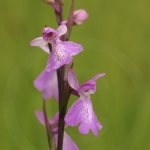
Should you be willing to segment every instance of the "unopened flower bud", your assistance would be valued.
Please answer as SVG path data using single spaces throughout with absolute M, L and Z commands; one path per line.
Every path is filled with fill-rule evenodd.
M 81 9 L 74 11 L 73 16 L 74 17 L 73 24 L 76 25 L 80 25 L 88 18 L 88 14 L 84 9 Z M 62 26 L 64 24 L 67 24 L 67 21 L 69 20 L 65 20 L 61 22 Z
M 74 24 L 77 25 L 81 25 L 88 17 L 88 13 L 83 9 L 78 9 L 80 10 L 76 10 L 74 13 Z

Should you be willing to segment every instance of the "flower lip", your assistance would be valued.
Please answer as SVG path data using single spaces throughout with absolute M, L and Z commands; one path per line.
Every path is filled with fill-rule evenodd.
M 34 80 L 34 85 L 36 89 L 42 92 L 42 97 L 46 100 L 52 97 L 53 95 L 54 97 L 58 102 L 58 84 L 56 71 L 50 72 L 50 73 L 45 70 L 43 70 L 41 74 Z

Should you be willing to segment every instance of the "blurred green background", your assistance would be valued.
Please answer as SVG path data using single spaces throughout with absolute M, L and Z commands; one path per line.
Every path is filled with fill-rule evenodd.
M 90 1 L 82 0 L 75 0 L 75 9 L 83 8 L 87 10 L 89 14 L 89 19 L 83 25 L 74 27 L 70 40 L 82 44 L 85 50 L 74 58 L 74 69 L 77 75 L 79 82 L 82 83 L 99 73 L 105 72 L 106 76 L 97 80 L 97 92 L 91 96 L 95 112 L 99 120 L 103 126 L 103 130 L 99 131 L 99 136 L 95 137 L 91 132 L 87 135 L 81 135 L 78 131 L 77 127 L 68 127 L 66 130 L 67 132 L 77 144 L 80 150 L 146 150 L 150 150 L 150 111 L 150 97 L 149 93 L 150 83 L 150 58 L 150 1 L 146 0 L 112 0 L 96 0 Z M 36 47 L 30 47 L 29 42 L 33 39 L 41 35 L 41 31 L 45 25 L 50 26 L 56 29 L 57 27 L 53 10 L 51 7 L 42 2 L 42 0 L 8 1 L 0 0 L 0 38 L 1 36 L 0 45 L 0 98 L 0 148 L 6 150 L 47 150 L 48 146 L 45 128 L 38 122 L 34 114 L 34 110 L 42 110 L 42 106 L 41 93 L 36 90 L 33 85 L 33 81 L 44 68 L 47 61 L 47 54 Z M 50 119 L 57 111 L 57 102 L 52 100 L 47 102 L 47 107 Z M 71 0 L 65 0 L 64 17 L 66 20 Z M 77 98 L 72 95 L 69 105 Z

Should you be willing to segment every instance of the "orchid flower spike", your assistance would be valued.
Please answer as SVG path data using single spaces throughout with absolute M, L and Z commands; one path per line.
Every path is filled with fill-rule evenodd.
M 73 21 L 73 25 L 81 25 L 86 19 L 87 21 L 88 15 L 87 11 L 83 9 L 79 9 L 79 10 L 74 11 L 73 16 L 74 17 Z M 67 20 L 65 20 L 60 23 L 62 24 L 67 24 Z
M 63 150 L 79 150 L 77 146 L 65 131 L 64 133 L 63 146 Z M 37 111 L 35 111 L 36 116 L 40 123 L 44 125 L 45 125 L 45 121 L 43 112 Z M 48 119 L 48 121 L 50 125 L 57 124 L 58 124 L 59 119 L 59 115 L 60 114 L 56 113 L 53 119 L 53 120 Z M 57 146 L 58 138 L 58 126 L 55 126 L 57 127 L 53 129 L 54 135 L 55 133 L 55 138 L 56 144 Z
M 82 51 L 82 46 L 80 44 L 72 43 L 74 42 L 65 41 L 61 41 L 59 37 L 61 36 L 67 32 L 67 29 L 66 25 L 60 25 L 57 30 L 55 30 L 49 27 L 45 27 L 43 30 L 42 37 L 39 37 L 31 41 L 30 44 L 32 46 L 37 46 L 42 47 L 49 43 L 52 45 L 52 52 L 51 52 L 47 63 L 46 70 L 48 72 L 50 72 L 56 70 L 62 66 L 62 65 L 66 64 L 70 64 L 72 60 L 72 56 L 76 55 L 80 52 Z
M 48 72 L 45 70 L 43 70 L 41 74 L 34 80 L 34 85 L 36 88 L 37 89 L 42 92 L 42 96 L 44 99 L 48 99 L 52 97 L 53 95 L 54 97 L 58 102 L 58 84 L 57 75 L 56 71 Z
M 88 134 L 90 128 L 96 137 L 97 135 L 98 137 L 98 133 L 97 129 L 101 130 L 102 128 L 102 126 L 98 120 L 93 110 L 92 102 L 91 102 L 90 98 L 90 94 L 94 94 L 96 90 L 96 83 L 95 81 L 99 78 L 105 75 L 105 73 L 99 74 L 94 77 L 90 80 L 86 82 L 81 85 L 79 85 L 75 74 L 71 68 L 68 73 L 68 82 L 71 87 L 76 91 L 77 91 L 80 97 L 79 98 L 77 101 L 75 101 L 68 111 L 68 112 L 65 117 L 65 121 L 68 125 L 72 126 L 76 126 L 79 122 L 80 123 L 79 130 L 80 133 L 84 134 Z

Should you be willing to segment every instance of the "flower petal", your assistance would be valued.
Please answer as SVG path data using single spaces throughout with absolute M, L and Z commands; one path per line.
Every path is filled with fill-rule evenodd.
M 47 70 L 43 70 L 43 72 L 36 78 L 34 82 L 34 86 L 40 91 L 42 91 L 42 95 L 44 99 L 48 99 L 52 97 L 54 95 L 55 98 L 58 102 L 58 84 L 56 71 L 50 72 L 45 71 Z
M 102 74 L 99 74 L 92 78 L 91 80 L 95 81 L 96 80 L 101 77 L 105 76 L 105 73 L 100 73 Z
M 68 82 L 71 87 L 77 91 L 78 91 L 79 85 L 75 74 L 71 68 L 68 72 Z
M 86 82 L 81 85 L 78 92 L 82 93 L 83 92 L 89 92 L 87 91 L 92 90 L 96 91 L 96 85 L 95 81 L 90 80 Z
M 74 103 L 68 111 L 68 112 L 65 117 L 65 120 L 68 125 L 72 126 L 76 126 L 79 122 L 81 123 L 78 129 L 79 129 L 80 133 L 85 134 L 87 134 L 89 131 L 90 128 L 96 137 L 98 134 L 97 129 L 102 129 L 102 127 L 100 123 L 99 123 L 95 114 L 93 110 L 92 103 L 90 99 L 81 99 L 80 97 L 80 99 L 74 102 Z
M 50 54 L 50 50 L 49 50 L 48 46 L 40 46 L 41 49 L 47 53 Z
M 82 45 L 78 44 L 77 44 L 73 42 L 72 42 L 65 41 L 61 43 L 65 46 L 65 50 L 72 56 L 76 55 L 83 50 Z
M 64 137 L 63 146 L 63 150 L 79 150 L 77 146 L 65 131 L 64 133 Z
M 47 63 L 46 70 L 48 72 L 54 71 L 53 66 L 54 66 L 56 62 L 54 57 L 53 50 L 49 56 Z
M 49 77 L 49 73 L 47 73 L 44 69 L 39 76 L 34 80 L 34 85 L 39 91 L 43 91 L 45 89 L 47 81 L 48 81 Z
M 47 66 L 46 65 L 46 70 L 49 72 L 56 70 L 62 66 L 62 65 L 66 64 L 67 59 L 69 55 L 69 54 L 64 51 L 63 52 L 61 51 L 56 52 L 52 51 L 48 59 Z
M 76 126 L 80 121 L 81 123 L 82 117 L 81 115 L 80 117 L 80 112 L 81 112 L 83 107 L 82 102 L 81 100 L 78 100 L 74 102 L 68 111 L 65 117 L 65 121 L 68 125 L 72 126 Z
M 47 3 L 49 4 L 54 8 L 57 13 L 60 13 L 60 8 L 59 7 L 55 2 L 55 0 L 53 0 L 50 2 Z
M 94 77 L 81 85 L 78 92 L 82 93 L 83 92 L 88 92 L 90 94 L 94 94 L 96 90 L 96 84 L 95 80 L 96 80 L 101 77 L 105 75 L 105 73 L 101 73 L 103 74 L 99 74 Z
M 79 150 L 77 146 L 65 131 L 64 133 L 63 145 L 63 149 L 61 150 Z M 55 135 L 56 145 L 58 141 L 58 134 Z
M 41 124 L 45 125 L 44 113 L 39 111 L 35 111 L 36 116 L 38 120 Z M 51 121 L 48 117 L 48 121 L 50 125 L 54 122 L 52 121 Z
M 42 34 L 43 40 L 47 42 L 47 43 L 51 43 L 52 42 L 52 38 L 53 40 L 57 35 L 58 37 L 57 33 L 58 35 L 57 31 L 52 28 L 48 27 L 46 27 L 42 30 Z
M 58 61 L 55 65 L 54 67 L 53 65 L 53 69 L 56 70 L 58 69 L 63 65 L 67 63 L 63 60 Z
M 48 43 L 44 41 L 42 37 L 37 37 L 39 38 L 36 38 L 30 42 L 30 46 L 43 46 L 47 44 Z
M 57 112 L 54 117 L 53 119 L 55 123 L 58 123 L 59 119 L 59 112 Z
M 68 56 L 66 62 L 66 64 L 70 64 L 71 63 L 73 58 L 71 57 L 73 56 Z
M 59 36 L 64 35 L 67 31 L 67 26 L 65 25 L 60 25 L 57 30 L 56 30 Z
M 61 25 L 66 25 L 68 21 L 69 20 L 63 20 L 61 23 Z
M 73 89 L 71 94 L 76 95 L 74 96 L 80 97 L 78 91 L 77 91 Z

